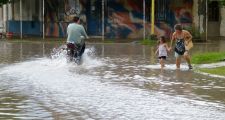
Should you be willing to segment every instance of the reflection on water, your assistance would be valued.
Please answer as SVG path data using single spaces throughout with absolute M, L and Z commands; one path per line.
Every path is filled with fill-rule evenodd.
M 11 63 L 18 62 L 33 58 L 37 58 L 47 56 L 49 56 L 51 51 L 53 47 L 58 47 L 61 45 L 58 43 L 53 43 L 49 44 L 45 43 L 25 43 L 20 43 L 16 42 L 16 43 L 0 41 L 0 53 L 1 57 L 0 59 L 0 63 Z
M 162 72 L 159 68 L 158 62 L 154 55 L 154 48 L 139 45 L 129 44 L 88 44 L 88 45 L 83 57 L 84 62 L 80 67 L 72 63 L 67 63 L 65 57 L 65 51 L 57 51 L 51 59 L 51 53 L 54 48 L 59 48 L 60 44 L 50 43 L 12 43 L 0 41 L 0 97 L 0 119 L 93 119 L 184 119 L 188 120 L 195 119 L 200 119 L 223 120 L 225 117 L 225 95 L 225 84 L 224 79 L 205 76 L 194 72 L 187 69 L 186 64 L 182 65 L 181 70 L 176 70 L 174 64 L 174 58 L 171 52 L 168 59 L 166 68 Z M 203 52 L 212 51 L 224 51 L 215 43 L 211 44 L 197 44 L 193 51 Z

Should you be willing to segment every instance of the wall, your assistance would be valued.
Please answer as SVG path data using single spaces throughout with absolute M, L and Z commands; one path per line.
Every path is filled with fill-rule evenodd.
M 46 36 L 62 37 L 66 37 L 66 28 L 68 24 L 70 15 L 73 15 L 74 11 L 79 11 L 80 16 L 82 16 L 83 24 L 87 30 L 89 35 L 101 35 L 102 28 L 101 27 L 102 22 L 101 19 L 101 0 L 94 0 L 90 1 L 84 0 L 63 0 L 65 1 L 57 0 L 47 0 L 45 8 L 46 12 L 45 16 L 46 26 Z M 142 38 L 144 29 L 143 22 L 143 0 L 107 0 L 105 8 L 105 36 L 108 38 Z M 174 24 L 178 23 L 182 23 L 187 29 L 191 30 L 193 20 L 192 15 L 193 0 L 156 0 L 156 15 L 155 34 L 159 36 L 164 35 L 169 38 L 173 30 Z M 150 2 L 146 1 L 146 22 L 145 26 L 146 30 L 146 34 L 149 35 L 151 30 L 150 15 Z M 56 13 L 58 7 L 61 11 L 58 12 L 60 13 Z M 69 14 L 63 14 L 67 12 Z
M 45 35 L 53 37 L 66 37 L 66 28 L 70 21 L 72 16 L 79 14 L 82 19 L 82 23 L 87 30 L 89 35 L 101 35 L 102 28 L 101 23 L 102 25 L 101 17 L 102 19 L 101 2 L 103 0 L 45 0 L 45 13 L 44 17 L 45 21 Z M 143 37 L 144 28 L 143 21 L 143 0 L 106 0 L 107 2 L 105 8 L 105 36 L 108 38 L 133 38 L 137 39 Z M 193 19 L 193 0 L 156 0 L 156 7 L 155 30 L 155 34 L 159 36 L 163 35 L 169 38 L 173 30 L 173 26 L 177 23 L 183 24 L 186 29 L 191 30 L 192 24 L 196 22 L 196 19 Z M 22 24 L 29 24 L 26 26 L 33 26 L 35 22 L 42 21 L 42 0 L 22 0 L 23 4 L 23 15 L 22 15 L 24 23 Z M 151 26 L 151 10 L 150 8 L 152 3 L 148 0 L 146 0 L 146 18 L 145 20 L 146 36 L 150 34 Z M 12 30 L 12 25 L 17 25 L 19 18 L 20 11 L 19 10 L 19 0 L 15 0 L 14 7 L 14 12 L 13 21 L 8 22 L 11 30 Z M 37 29 L 40 29 L 39 32 L 43 31 L 41 28 L 42 24 L 38 23 Z M 38 33 L 30 33 L 35 35 Z M 6 17 L 3 18 L 6 20 Z
M 221 20 L 220 31 L 220 35 L 224 37 L 225 37 L 225 6 L 221 8 Z
M 142 1 L 138 0 L 109 0 L 108 3 L 108 12 L 106 30 L 106 36 L 110 38 L 142 38 L 144 29 L 143 22 L 143 0 Z M 191 0 L 156 0 L 156 10 L 155 27 L 155 33 L 158 37 L 163 35 L 169 38 L 170 37 L 172 32 L 173 32 L 173 26 L 177 23 L 181 23 L 186 29 L 190 30 L 192 26 L 193 19 L 192 17 L 192 13 L 193 1 Z M 149 34 L 152 26 L 151 25 L 150 21 L 151 17 L 150 5 L 146 0 L 146 13 L 147 19 L 146 17 L 145 23 L 146 33 Z
M 106 19 L 106 37 L 109 38 L 139 38 L 143 37 L 143 13 L 143 0 L 119 0 L 113 1 L 115 0 L 109 0 L 107 4 L 108 5 L 106 9 L 108 10 L 106 14 L 107 14 Z M 146 28 L 149 29 L 149 27 Z
M 22 19 L 20 19 L 20 12 L 21 14 L 20 7 L 20 0 L 15 0 L 10 4 L 8 4 L 8 9 L 9 10 L 4 12 L 5 14 L 5 19 L 7 19 L 5 22 L 7 26 L 6 27 L 7 31 L 13 32 L 15 34 L 19 35 L 20 33 L 20 21 L 22 21 L 23 33 L 25 35 L 41 35 L 42 31 L 42 26 L 41 22 L 42 14 L 42 2 L 39 0 L 22 0 Z M 7 7 L 5 7 L 6 8 L 7 10 Z
M 22 27 L 23 35 L 28 35 L 37 36 L 41 36 L 42 34 L 41 29 L 40 27 L 42 23 L 38 21 L 22 21 Z M 20 33 L 20 21 L 9 20 L 7 23 L 8 25 L 8 31 L 13 32 L 15 36 L 16 35 L 19 35 Z
M 3 9 L 4 8 L 0 7 L 0 34 L 4 31 L 4 27 L 3 24 L 4 26 L 3 21 Z
M 3 4 L 3 20 L 4 32 L 8 31 L 5 29 L 7 29 L 7 25 L 6 22 L 8 19 L 8 8 L 7 10 L 8 6 L 6 3 L 4 6 Z
M 199 27 L 200 21 L 200 16 L 198 10 L 199 12 L 199 4 L 198 6 L 199 2 L 198 0 L 194 0 L 193 3 L 194 1 L 193 6 L 193 13 L 192 11 L 193 17 L 193 26 L 197 33 L 198 30 L 199 32 L 200 25 Z
M 82 17 L 82 9 L 81 2 L 78 0 L 47 0 L 45 3 L 45 29 L 46 33 L 45 34 L 46 36 L 57 37 L 66 37 L 66 30 L 68 25 L 71 20 L 71 17 L 78 14 Z M 83 22 L 85 22 L 84 20 Z

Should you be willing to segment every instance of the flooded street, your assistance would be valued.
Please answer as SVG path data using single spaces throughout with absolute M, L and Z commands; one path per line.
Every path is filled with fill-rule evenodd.
M 165 70 L 161 71 L 157 59 L 154 55 L 155 49 L 150 47 L 131 43 L 116 44 L 98 44 L 88 43 L 83 58 L 83 64 L 79 66 L 72 63 L 67 63 L 65 56 L 65 51 L 59 50 L 52 54 L 53 48 L 58 48 L 62 45 L 58 43 L 36 42 L 14 42 L 0 41 L 0 119 L 42 119 L 65 120 L 69 119 L 78 120 L 175 120 L 173 119 L 182 120 L 225 120 L 225 79 L 206 76 L 198 73 L 193 70 L 188 70 L 184 60 L 180 70 L 175 69 L 173 53 L 169 54 Z M 225 41 L 205 43 L 196 43 L 192 52 L 212 52 L 224 51 Z

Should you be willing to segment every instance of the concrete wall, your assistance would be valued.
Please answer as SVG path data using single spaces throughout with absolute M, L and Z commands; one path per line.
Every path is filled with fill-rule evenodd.
M 198 38 L 199 37 L 200 37 L 203 32 L 204 34 L 203 21 L 204 17 L 202 13 L 199 12 L 200 8 L 199 7 L 199 2 L 201 2 L 201 0 L 194 0 L 193 3 L 193 7 L 192 11 L 193 21 L 192 31 L 191 31 L 193 36 Z
M 205 7 L 205 5 L 204 0 L 194 0 L 193 3 L 194 1 L 193 8 L 193 26 L 195 30 L 200 32 L 200 34 L 204 34 L 205 32 L 205 25 L 206 27 L 205 18 L 205 11 L 198 12 L 200 11 L 199 6 L 204 7 Z M 220 21 L 216 22 L 212 21 L 208 21 L 208 36 L 225 36 L 225 7 L 221 7 L 223 8 L 220 8 Z M 205 9 L 203 8 L 202 8 L 203 10 Z M 200 6 L 199 4 L 200 2 Z
M 0 7 L 0 24 L 4 23 L 3 22 L 3 9 L 4 8 Z
M 193 9 L 192 13 L 193 17 L 193 27 L 195 27 L 195 29 L 198 29 L 199 25 L 199 21 L 198 8 L 198 0 L 194 0 L 193 3 L 194 1 L 193 5 Z
M 34 20 L 37 21 L 41 20 L 42 16 L 42 0 L 22 0 L 22 20 L 26 21 L 30 21 Z M 14 0 L 14 19 L 15 21 L 19 21 L 20 19 L 20 0 Z M 10 20 L 12 20 L 11 18 Z
M 3 19 L 3 11 L 1 6 L 0 11 L 0 34 L 4 32 Z
M 14 32 L 12 33 L 20 35 L 20 21 L 22 21 L 23 34 L 29 35 L 33 35 L 38 36 L 36 35 L 41 35 L 42 31 L 42 9 L 42 0 L 22 0 L 22 10 L 21 12 L 20 9 L 20 0 L 15 0 L 11 3 L 3 6 L 4 12 L 3 20 L 5 24 L 5 29 L 7 29 L 7 31 Z M 22 11 L 22 20 L 21 18 L 20 20 L 20 15 Z
M 16 1 L 14 0 L 14 20 L 20 20 L 20 1 L 18 0 Z
M 30 35 L 37 36 L 41 36 L 42 31 L 41 26 L 42 23 L 38 21 L 22 21 L 22 30 L 24 35 Z M 21 34 L 20 33 L 20 21 L 9 20 L 7 23 L 8 25 L 8 31 L 12 32 L 17 35 Z
M 225 6 L 221 8 L 221 20 L 220 31 L 220 35 L 224 37 L 225 37 Z
M 8 31 L 6 30 L 7 26 L 6 22 L 8 19 L 8 8 L 7 10 L 8 6 L 9 5 L 3 5 L 3 20 L 4 32 Z

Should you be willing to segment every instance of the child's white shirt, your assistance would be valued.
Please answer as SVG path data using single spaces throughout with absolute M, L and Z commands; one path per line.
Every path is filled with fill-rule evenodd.
M 158 49 L 159 51 L 159 57 L 164 56 L 168 57 L 167 56 L 167 50 L 165 46 L 165 44 L 160 44 Z

